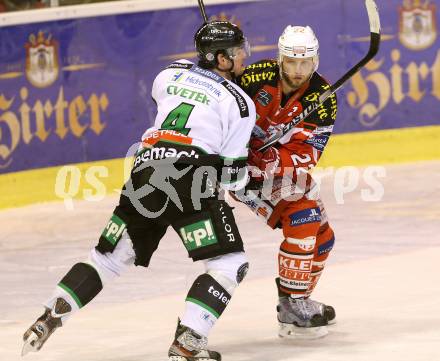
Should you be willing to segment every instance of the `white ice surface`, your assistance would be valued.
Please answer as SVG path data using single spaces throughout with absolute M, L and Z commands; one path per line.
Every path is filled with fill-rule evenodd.
M 337 312 L 337 324 L 330 327 L 330 333 L 325 339 L 291 342 L 278 339 L 275 309 L 276 291 L 273 279 L 276 273 L 276 255 L 282 237 L 280 231 L 272 231 L 257 219 L 244 207 L 236 204 L 236 217 L 244 240 L 251 266 L 248 276 L 236 292 L 229 306 L 210 336 L 210 347 L 221 352 L 225 361 L 364 361 L 440 361 L 440 161 L 386 167 L 387 176 L 382 181 L 385 191 L 384 197 L 378 203 L 361 201 L 361 188 L 369 188 L 363 183 L 353 192 L 345 196 L 343 205 L 335 203 L 333 178 L 324 179 L 322 194 L 336 237 L 336 244 L 325 272 L 313 297 L 334 306 Z M 134 268 L 106 289 L 92 302 L 55 333 L 40 352 L 27 355 L 28 361 L 139 361 L 164 360 L 189 286 L 202 269 L 201 265 L 192 263 L 176 235 L 169 231 L 154 254 L 150 269 Z M 14 361 L 20 359 L 22 333 L 42 312 L 41 304 L 50 294 L 54 286 L 73 264 L 84 259 L 97 240 L 117 201 L 117 197 L 109 197 L 98 203 L 74 201 L 74 211 L 67 211 L 62 203 L 41 204 L 0 212 L 0 361 Z

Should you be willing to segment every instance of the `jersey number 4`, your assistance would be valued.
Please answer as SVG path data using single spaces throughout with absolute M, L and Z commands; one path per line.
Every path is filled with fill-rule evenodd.
M 187 135 L 191 129 L 185 127 L 189 119 L 189 117 L 195 106 L 195 105 L 190 104 L 182 102 L 182 103 L 171 111 L 166 118 L 162 124 L 160 129 L 166 129 L 173 130 L 177 131 L 182 134 Z

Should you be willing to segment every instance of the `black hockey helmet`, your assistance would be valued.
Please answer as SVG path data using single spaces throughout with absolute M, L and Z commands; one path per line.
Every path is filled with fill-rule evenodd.
M 199 59 L 199 65 L 205 68 L 213 68 L 217 66 L 217 54 L 222 53 L 229 57 L 233 56 L 228 50 L 235 47 L 243 47 L 248 54 L 250 53 L 248 42 L 240 28 L 236 25 L 226 21 L 212 21 L 202 25 L 196 33 L 194 40 Z

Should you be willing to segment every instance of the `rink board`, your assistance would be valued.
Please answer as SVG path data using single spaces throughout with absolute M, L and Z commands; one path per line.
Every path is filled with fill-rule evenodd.
M 192 40 L 194 31 L 200 24 L 200 15 L 194 1 L 143 1 L 139 0 L 15 13 L 0 16 L 0 186 L 2 190 L 1 208 L 38 201 L 57 199 L 53 190 L 59 166 L 80 164 L 81 175 L 92 166 L 99 165 L 109 170 L 93 169 L 105 188 L 104 195 L 120 187 L 123 178 L 117 166 L 129 148 L 152 123 L 155 115 L 155 107 L 150 97 L 150 88 L 155 75 L 168 63 L 183 57 L 195 60 Z M 437 34 L 426 29 L 424 38 L 416 38 L 405 19 L 414 19 L 415 9 L 404 8 L 402 0 L 378 1 L 383 25 L 383 39 L 379 55 L 338 92 L 339 110 L 334 133 L 319 166 L 333 165 L 399 162 L 439 158 L 438 150 L 433 144 L 439 142 L 440 106 L 440 45 Z M 314 28 L 320 40 L 320 70 L 332 83 L 364 55 L 368 47 L 368 25 L 363 1 L 348 1 L 298 0 L 293 8 L 291 0 L 261 1 L 230 1 L 207 1 L 208 14 L 219 19 L 228 19 L 238 23 L 244 30 L 253 46 L 252 61 L 276 56 L 277 38 L 286 24 L 304 24 L 304 18 Z M 31 71 L 36 58 L 33 54 L 36 44 L 44 45 L 53 70 Z M 434 29 L 437 23 L 437 10 L 431 3 L 422 13 Z M 83 198 L 81 185 L 76 193 Z

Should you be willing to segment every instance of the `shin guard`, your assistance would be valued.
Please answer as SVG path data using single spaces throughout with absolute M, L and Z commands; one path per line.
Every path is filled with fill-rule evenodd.
M 63 278 L 59 283 L 58 286 L 68 293 L 75 301 L 78 307 L 81 308 L 91 301 L 102 289 L 103 287 L 101 280 L 98 273 L 91 265 L 84 263 L 76 263 L 71 269 Z
M 194 330 L 207 338 L 210 330 L 223 312 L 230 301 L 231 295 L 216 279 L 209 274 L 206 273 L 199 276 L 194 282 L 187 295 L 186 302 L 185 312 L 182 318 L 182 324 Z
M 300 239 L 288 238 L 281 243 L 278 261 L 279 266 L 280 288 L 282 291 L 291 295 L 292 297 L 297 298 L 304 297 L 310 284 L 310 275 L 312 270 L 313 250 L 315 245 L 316 239 L 315 237 L 306 237 L 308 238 Z
M 312 268 L 310 276 L 310 283 L 306 293 L 306 297 L 310 296 L 317 284 L 322 274 L 325 267 L 325 263 L 334 245 L 335 237 L 333 231 L 327 222 L 320 227 L 317 237 L 315 252 L 313 257 Z

